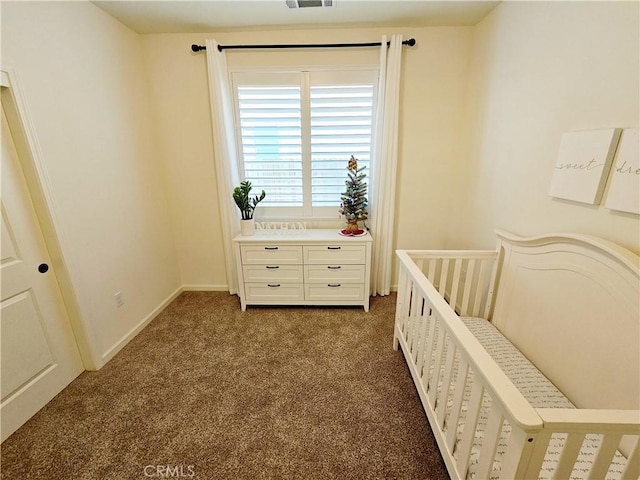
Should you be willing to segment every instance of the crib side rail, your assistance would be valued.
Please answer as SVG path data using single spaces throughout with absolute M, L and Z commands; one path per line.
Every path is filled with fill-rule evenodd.
M 540 408 L 536 410 L 544 422 L 543 432 L 539 433 L 529 466 L 530 471 L 537 472 L 541 466 L 551 436 L 558 433 L 567 435 L 560 459 L 556 467 L 553 478 L 568 478 L 576 465 L 580 448 L 587 435 L 600 437 L 599 447 L 592 453 L 595 459 L 592 463 L 582 462 L 582 468 L 587 470 L 589 479 L 605 478 L 610 465 L 614 459 L 617 452 L 622 452 L 624 458 L 618 456 L 616 460 L 624 464 L 622 478 L 637 479 L 640 475 L 640 410 L 564 409 Z
M 519 478 L 525 475 L 537 433 L 542 429 L 542 421 L 535 411 L 468 329 L 440 293 L 424 275 L 415 252 L 396 251 L 400 261 L 394 344 L 395 349 L 400 344 L 451 478 L 465 478 L 471 462 L 473 446 L 477 436 L 477 423 L 484 420 L 480 418 L 483 404 L 489 404 L 489 418 L 482 446 L 481 461 L 476 472 L 476 478 L 488 478 L 504 423 L 508 422 L 513 427 L 508 450 L 505 455 L 502 471 L 504 478 Z M 495 252 L 482 252 L 480 258 L 495 259 Z
M 640 436 L 640 410 L 614 410 L 592 409 L 569 409 L 537 408 L 536 411 L 542 419 L 546 429 L 555 432 L 613 433 L 619 433 L 623 435 L 631 435 Z M 598 432 L 593 432 L 595 427 Z
M 498 253 L 494 250 L 405 250 L 407 254 L 427 278 L 460 316 L 468 316 L 489 318 L 493 304 L 493 296 L 496 279 L 496 268 Z

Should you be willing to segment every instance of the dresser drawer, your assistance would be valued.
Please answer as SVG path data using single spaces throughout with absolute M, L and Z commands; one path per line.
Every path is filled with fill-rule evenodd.
M 273 265 L 251 264 L 243 266 L 243 274 L 245 282 L 254 282 L 297 283 L 303 283 L 303 269 L 302 265 Z
M 304 264 L 332 264 L 336 265 L 347 264 L 366 264 L 366 247 L 363 245 L 312 245 L 310 246 L 304 246 Z
M 363 300 L 364 294 L 364 284 L 351 284 L 329 283 L 327 284 L 306 284 L 305 287 L 306 299 L 312 301 L 328 301 Z
M 242 262 L 244 265 L 249 264 L 270 264 L 274 265 L 287 264 L 302 264 L 302 246 L 269 244 L 264 244 L 260 245 L 242 245 L 241 250 Z
M 347 265 L 304 265 L 304 274 L 305 282 L 310 283 L 364 283 L 365 277 L 365 265 Z
M 304 288 L 302 283 L 297 284 L 291 283 L 276 283 L 271 282 L 267 283 L 245 283 L 245 292 L 246 300 L 253 303 L 258 303 L 262 301 L 273 303 L 274 300 L 278 300 L 284 303 L 295 301 L 300 301 L 304 300 Z

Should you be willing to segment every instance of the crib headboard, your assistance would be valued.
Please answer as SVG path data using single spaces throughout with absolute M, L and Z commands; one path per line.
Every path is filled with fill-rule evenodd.
M 522 238 L 497 230 L 499 255 L 495 301 L 491 321 L 508 338 L 579 408 L 640 409 L 640 258 L 622 247 L 598 238 L 582 235 L 556 234 L 530 238 Z

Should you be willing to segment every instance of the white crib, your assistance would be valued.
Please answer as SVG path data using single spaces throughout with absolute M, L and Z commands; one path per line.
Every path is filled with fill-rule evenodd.
M 401 347 L 451 478 L 474 478 L 527 479 L 531 478 L 638 479 L 640 472 L 640 265 L 638 256 L 610 242 L 583 235 L 557 234 L 525 239 L 499 231 L 497 251 L 396 251 L 400 263 L 394 339 L 394 348 Z

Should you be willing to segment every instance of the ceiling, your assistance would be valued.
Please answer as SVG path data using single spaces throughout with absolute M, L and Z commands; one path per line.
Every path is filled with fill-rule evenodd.
M 91 2 L 138 33 L 201 33 L 274 29 L 369 27 L 400 26 L 416 27 L 423 26 L 464 26 L 475 25 L 498 5 L 499 1 L 486 1 L 376 0 L 333 0 L 333 7 L 289 8 L 283 0 L 257 0 L 167 1 L 162 0 L 112 1 Z

